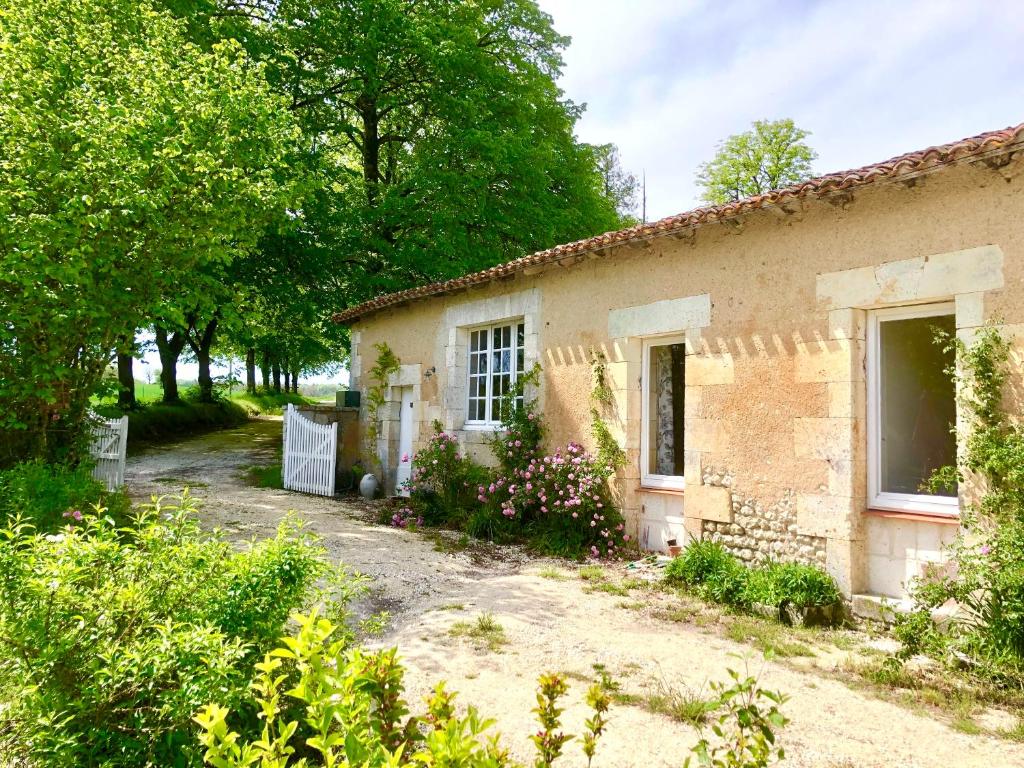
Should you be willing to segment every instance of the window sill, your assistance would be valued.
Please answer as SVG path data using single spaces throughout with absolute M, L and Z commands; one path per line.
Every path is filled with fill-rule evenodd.
M 467 424 L 462 425 L 461 430 L 464 431 L 492 432 L 492 433 L 502 431 L 500 424 Z
M 867 508 L 864 513 L 866 516 L 897 519 L 905 521 L 922 522 L 960 526 L 959 514 L 946 514 L 902 511 L 874 508 Z
M 680 497 L 684 495 L 684 488 L 669 488 L 640 485 L 636 490 L 637 492 L 648 493 L 661 494 Z

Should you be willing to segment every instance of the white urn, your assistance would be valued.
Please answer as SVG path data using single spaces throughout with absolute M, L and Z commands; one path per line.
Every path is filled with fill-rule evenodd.
M 379 486 L 379 482 L 376 476 L 371 473 L 367 473 L 361 478 L 359 485 L 359 491 L 362 497 L 368 499 L 372 499 L 376 496 Z

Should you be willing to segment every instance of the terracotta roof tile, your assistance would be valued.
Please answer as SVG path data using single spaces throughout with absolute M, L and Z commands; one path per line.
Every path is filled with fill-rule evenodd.
M 552 247 L 488 269 L 456 278 L 381 296 L 335 314 L 333 320 L 339 323 L 347 323 L 373 312 L 408 301 L 453 292 L 515 274 L 531 267 L 552 263 L 569 256 L 582 255 L 608 247 L 642 241 L 660 235 L 733 218 L 762 208 L 784 204 L 791 200 L 819 197 L 875 183 L 913 177 L 940 167 L 1005 151 L 1024 140 L 1024 123 L 1015 126 L 906 154 L 860 168 L 820 176 L 798 184 L 722 205 L 701 207 L 656 221 Z

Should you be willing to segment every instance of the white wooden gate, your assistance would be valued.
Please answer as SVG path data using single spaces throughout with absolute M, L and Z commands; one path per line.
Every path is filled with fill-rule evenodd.
M 318 424 L 299 413 L 292 404 L 288 404 L 284 413 L 282 477 L 284 488 L 317 495 L 333 496 L 335 492 L 335 481 L 337 434 L 338 423 Z
M 125 461 L 127 437 L 128 415 L 115 419 L 110 419 L 94 416 L 92 431 L 93 438 L 89 451 L 95 462 L 92 476 L 105 484 L 107 489 L 112 491 L 120 487 L 124 482 Z

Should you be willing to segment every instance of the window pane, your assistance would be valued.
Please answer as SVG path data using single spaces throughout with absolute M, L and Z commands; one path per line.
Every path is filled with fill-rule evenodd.
M 516 372 L 521 374 L 524 373 L 524 352 L 521 347 L 517 352 Z
M 488 359 L 486 353 L 482 353 L 477 356 L 478 362 L 479 372 L 486 375 L 488 368 Z
M 954 364 L 953 352 L 946 352 L 934 342 L 936 327 L 950 334 L 955 333 L 954 316 L 943 316 L 884 321 L 879 324 L 880 426 L 880 490 L 885 493 L 922 494 L 922 485 L 935 469 L 956 463 L 956 440 L 952 430 L 956 420 L 955 385 L 946 370 Z M 956 496 L 956 488 L 950 488 L 940 495 Z
M 651 346 L 649 353 L 649 368 L 646 373 L 648 384 L 648 400 L 645 405 L 647 422 L 646 469 L 649 474 L 672 476 L 684 475 L 683 436 L 685 344 Z
M 525 339 L 525 326 L 522 322 L 517 325 L 517 337 L 516 345 L 523 348 Z

